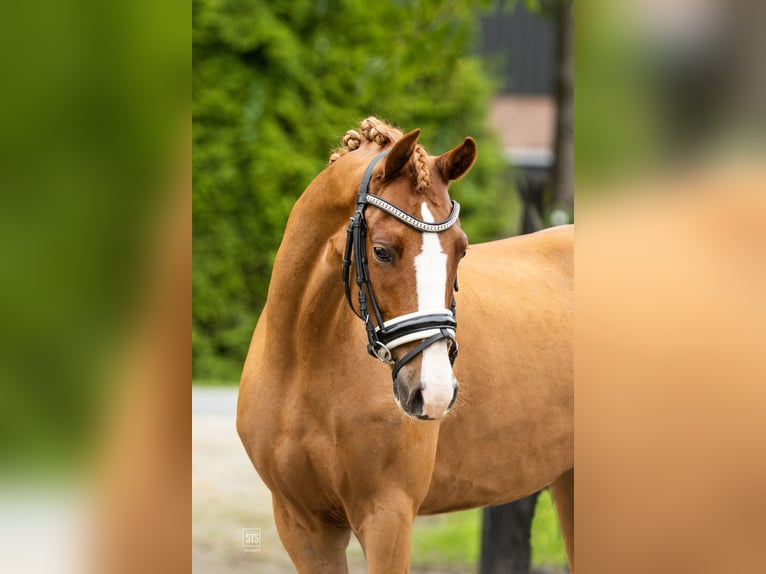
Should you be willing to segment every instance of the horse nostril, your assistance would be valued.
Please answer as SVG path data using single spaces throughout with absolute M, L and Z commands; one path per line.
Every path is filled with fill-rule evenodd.
M 409 410 L 410 414 L 417 416 L 421 415 L 423 411 L 424 401 L 421 388 L 418 388 L 412 395 L 409 404 Z
M 458 393 L 458 386 L 456 383 L 453 392 L 453 396 L 446 410 L 447 411 L 449 411 L 453 406 L 456 401 L 456 400 Z

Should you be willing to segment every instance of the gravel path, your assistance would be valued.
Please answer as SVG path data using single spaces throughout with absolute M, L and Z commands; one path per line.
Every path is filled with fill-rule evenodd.
M 250 463 L 236 433 L 235 424 L 236 400 L 237 388 L 192 388 L 192 506 L 193 520 L 192 535 L 193 573 L 255 573 L 274 574 L 293 571 L 288 558 L 278 539 L 271 514 L 271 496 Z M 244 552 L 242 541 L 242 528 L 260 528 L 262 536 L 261 552 Z

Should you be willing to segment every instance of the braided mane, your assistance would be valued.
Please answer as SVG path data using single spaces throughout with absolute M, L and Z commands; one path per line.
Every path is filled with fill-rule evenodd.
M 401 130 L 375 117 L 371 116 L 360 122 L 360 127 L 359 131 L 352 129 L 347 131 L 342 139 L 342 146 L 333 151 L 329 159 L 330 164 L 342 156 L 357 149 L 363 141 L 374 143 L 383 148 L 390 143 L 398 141 L 404 134 Z M 416 191 L 423 194 L 429 189 L 431 182 L 427 152 L 421 145 L 417 144 L 413 154 L 416 177 Z

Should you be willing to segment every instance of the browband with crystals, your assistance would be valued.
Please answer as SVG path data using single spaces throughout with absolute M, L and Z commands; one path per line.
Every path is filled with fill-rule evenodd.
M 388 213 L 407 225 L 421 232 L 438 233 L 450 228 L 455 224 L 459 217 L 460 207 L 459 203 L 453 200 L 451 201 L 452 209 L 447 219 L 437 223 L 429 223 L 421 220 L 407 213 L 378 196 L 371 194 L 366 194 L 364 197 L 365 203 L 372 205 Z

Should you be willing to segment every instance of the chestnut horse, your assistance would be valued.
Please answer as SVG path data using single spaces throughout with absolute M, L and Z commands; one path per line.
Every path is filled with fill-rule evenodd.
M 419 130 L 406 134 L 374 118 L 366 119 L 360 132 L 348 131 L 342 148 L 308 187 L 293 207 L 275 262 L 267 300 L 250 345 L 239 392 L 237 429 L 250 459 L 272 494 L 275 520 L 282 541 L 299 573 L 347 573 L 346 548 L 352 531 L 364 549 L 370 573 L 389 574 L 409 571 L 411 527 L 415 516 L 507 503 L 551 485 L 570 565 L 573 569 L 573 230 L 571 226 L 469 247 L 457 220 L 459 205 L 448 196 L 448 184 L 468 172 L 476 157 L 476 143 L 470 138 L 440 157 L 429 156 L 417 142 Z

